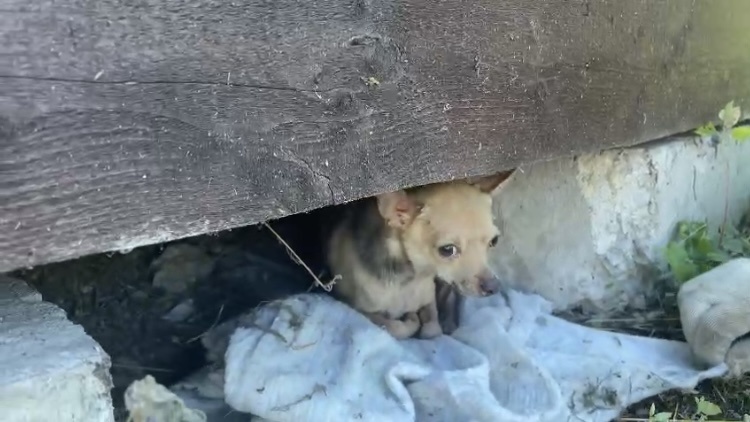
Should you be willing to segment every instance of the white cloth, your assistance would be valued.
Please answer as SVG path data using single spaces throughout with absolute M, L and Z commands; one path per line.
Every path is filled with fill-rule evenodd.
M 691 389 L 702 379 L 720 376 L 727 372 L 724 364 L 705 370 L 694 368 L 689 348 L 685 343 L 610 333 L 577 325 L 552 316 L 550 304 L 539 296 L 509 292 L 509 304 L 500 296 L 466 299 L 459 328 L 454 334 L 430 340 L 412 339 L 397 341 L 356 311 L 328 297 L 319 295 L 299 295 L 257 310 L 254 322 L 233 332 L 226 354 L 224 400 L 239 412 L 249 412 L 274 422 L 337 421 L 497 422 L 558 422 L 562 421 L 605 422 L 617 417 L 627 405 L 673 388 Z

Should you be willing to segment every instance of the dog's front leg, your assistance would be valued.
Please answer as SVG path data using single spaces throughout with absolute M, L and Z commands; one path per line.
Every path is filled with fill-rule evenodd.
M 425 339 L 433 338 L 441 335 L 442 331 L 439 320 L 437 305 L 436 301 L 434 300 L 427 305 L 422 307 L 418 312 L 419 319 L 421 320 L 421 328 L 419 332 L 419 337 Z
M 396 339 L 405 339 L 411 337 L 419 330 L 420 324 L 419 318 L 416 314 L 412 313 L 407 314 L 404 318 L 404 320 L 393 319 L 386 317 L 379 313 L 366 313 L 365 315 L 375 324 L 386 330 Z

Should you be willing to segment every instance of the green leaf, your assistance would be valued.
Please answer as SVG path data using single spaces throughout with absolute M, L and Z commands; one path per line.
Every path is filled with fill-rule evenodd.
M 710 252 L 706 254 L 706 259 L 714 263 L 721 264 L 731 260 L 732 256 L 724 251 L 719 250 L 715 250 Z
M 678 224 L 678 240 L 687 240 L 694 237 L 703 235 L 707 233 L 707 227 L 706 223 L 698 221 L 683 221 Z
M 710 253 L 714 251 L 716 248 L 713 242 L 706 232 L 702 231 L 697 233 L 694 237 L 690 239 L 690 245 L 692 250 L 702 256 L 705 256 Z
M 732 129 L 731 134 L 736 142 L 744 142 L 750 140 L 750 126 L 740 126 Z
M 702 274 L 711 270 L 717 266 L 714 262 L 706 261 L 700 261 L 698 268 L 694 276 L 696 276 Z
M 656 422 L 669 422 L 672 417 L 672 413 L 668 412 L 661 412 L 652 416 L 651 421 Z
M 741 111 L 739 107 L 734 106 L 734 102 L 730 101 L 719 113 L 718 115 L 722 122 L 723 126 L 723 130 L 727 131 L 735 125 L 739 120 L 741 115 Z
M 670 242 L 667 246 L 665 252 L 665 257 L 676 279 L 681 282 L 684 282 L 689 280 L 698 274 L 698 268 L 694 262 L 691 259 L 687 251 L 682 243 L 674 242 Z
M 701 414 L 708 416 L 715 416 L 721 414 L 722 412 L 721 408 L 717 405 L 702 398 L 696 401 L 697 407 L 697 411 Z
M 714 124 L 710 122 L 709 123 L 696 129 L 695 132 L 698 135 L 702 137 L 709 137 L 716 133 L 717 131 Z
M 722 245 L 725 250 L 729 253 L 736 256 L 744 254 L 744 244 L 743 239 L 735 237 L 728 237 L 723 240 Z
M 663 251 L 664 257 L 669 266 L 674 280 L 681 284 L 701 274 L 711 270 L 717 266 L 739 256 L 750 256 L 750 210 L 747 219 L 741 222 L 741 230 L 731 224 L 724 224 L 719 231 L 710 228 L 705 221 L 682 221 L 678 222 L 674 241 L 669 242 Z

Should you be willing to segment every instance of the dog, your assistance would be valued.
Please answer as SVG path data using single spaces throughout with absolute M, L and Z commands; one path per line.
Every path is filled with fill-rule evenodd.
M 329 270 L 338 279 L 333 288 L 334 296 L 360 312 L 399 340 L 417 335 L 421 338 L 432 338 L 442 334 L 436 298 L 436 279 L 453 289 L 459 294 L 474 296 L 493 294 L 498 291 L 500 284 L 488 265 L 488 250 L 497 244 L 499 232 L 493 220 L 491 195 L 508 181 L 514 170 L 510 170 L 495 175 L 433 184 L 383 194 L 346 204 L 343 217 L 334 226 L 328 239 L 326 259 Z

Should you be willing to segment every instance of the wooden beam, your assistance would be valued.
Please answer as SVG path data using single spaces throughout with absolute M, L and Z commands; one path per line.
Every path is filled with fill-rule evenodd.
M 695 127 L 710 119 L 731 98 L 746 106 L 750 96 L 749 9 L 744 2 L 691 1 L 403 0 L 273 0 L 218 1 L 210 0 L 3 0 L 0 16 L 0 271 L 148 244 L 250 224 L 406 186 L 487 173 L 558 156 L 638 143 Z

